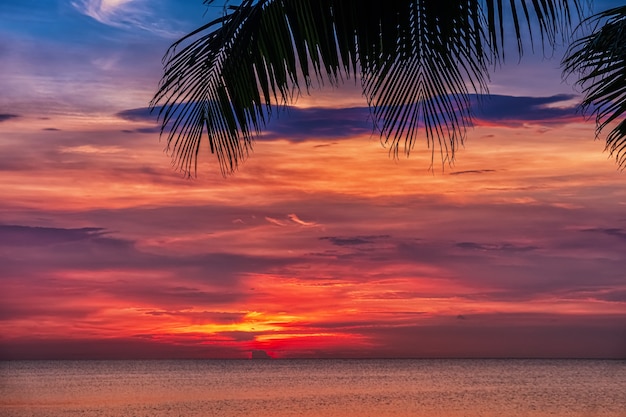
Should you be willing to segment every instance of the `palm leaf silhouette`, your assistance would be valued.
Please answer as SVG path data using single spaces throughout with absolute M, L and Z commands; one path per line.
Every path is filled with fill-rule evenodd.
M 583 111 L 595 114 L 597 136 L 607 126 L 617 123 L 607 136 L 606 141 L 606 148 L 616 159 L 618 166 L 622 169 L 626 169 L 626 121 L 623 117 L 626 113 L 626 6 L 621 6 L 597 14 L 588 19 L 587 23 L 594 28 L 591 33 L 574 42 L 569 49 L 563 61 L 565 74 L 580 73 L 578 82 L 583 88 L 584 98 L 582 103 Z
M 433 159 L 438 148 L 443 161 L 452 159 L 471 122 L 470 93 L 486 93 L 489 69 L 505 58 L 505 26 L 512 25 L 519 55 L 524 51 L 523 39 L 529 34 L 551 44 L 566 31 L 574 14 L 580 14 L 582 0 L 481 0 L 242 0 L 236 5 L 226 6 L 224 14 L 174 43 L 164 58 L 164 74 L 150 107 L 158 109 L 162 134 L 167 134 L 167 146 L 177 167 L 188 175 L 196 172 L 198 156 L 204 138 L 208 139 L 208 148 L 216 155 L 222 174 L 232 173 L 249 154 L 254 138 L 260 134 L 268 121 L 282 106 L 294 103 L 299 95 L 310 90 L 313 85 L 326 83 L 335 86 L 350 78 L 361 83 L 363 94 L 370 108 L 374 125 L 392 154 L 409 153 L 414 148 L 418 132 L 422 129 Z

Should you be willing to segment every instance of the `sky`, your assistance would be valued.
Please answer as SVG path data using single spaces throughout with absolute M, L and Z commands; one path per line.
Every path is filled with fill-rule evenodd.
M 159 137 L 157 121 L 146 111 L 162 74 L 161 58 L 172 42 L 222 12 L 220 7 L 207 8 L 200 0 L 1 0 L 0 5 L 0 172 L 3 197 L 0 201 L 0 359 L 250 358 L 254 351 L 263 351 L 273 358 L 476 357 L 626 358 L 626 176 L 595 138 L 594 125 L 576 110 L 581 97 L 572 80 L 564 83 L 559 66 L 564 47 L 547 54 L 527 52 L 519 63 L 514 57 L 491 75 L 490 91 L 453 165 L 432 164 L 424 139 L 408 157 L 392 158 L 372 132 L 365 101 L 353 84 L 311 92 L 266 128 L 250 157 L 234 175 L 224 178 L 208 149 L 201 154 L 197 178 L 187 178 L 174 169 Z M 596 0 L 597 11 L 621 2 Z

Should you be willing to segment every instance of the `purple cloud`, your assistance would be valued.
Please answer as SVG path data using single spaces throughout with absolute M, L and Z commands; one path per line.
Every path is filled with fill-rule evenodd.
M 11 119 L 20 117 L 19 115 L 13 114 L 4 113 L 0 113 L 0 122 L 3 122 Z
M 616 237 L 622 240 L 626 240 L 626 230 L 618 228 L 594 228 L 590 229 L 586 229 L 582 232 L 601 233 L 610 236 Z
M 295 142 L 314 139 L 334 139 L 349 138 L 359 135 L 366 135 L 376 133 L 367 107 L 335 108 L 305 108 L 289 107 L 285 110 L 279 112 L 269 122 L 265 132 L 262 136 L 262 140 L 285 139 Z
M 71 229 L 27 226 L 15 225 L 0 225 L 0 246 L 43 246 L 70 242 L 83 241 L 101 237 L 105 233 L 103 228 L 85 228 Z
M 129 121 L 144 122 L 157 122 L 157 116 L 162 107 L 157 107 L 152 111 L 147 107 L 142 108 L 129 109 L 118 112 L 114 115 L 120 118 Z
M 489 243 L 487 244 L 483 243 L 469 242 L 460 242 L 456 244 L 456 246 L 463 249 L 468 249 L 484 251 L 493 251 L 516 252 L 525 252 L 540 249 L 536 246 L 528 245 L 518 245 L 507 243 L 499 243 L 493 244 Z
M 321 240 L 326 240 L 330 241 L 333 245 L 338 246 L 351 246 L 358 245 L 371 244 L 376 243 L 382 239 L 386 239 L 391 237 L 388 235 L 369 235 L 365 236 L 343 237 L 330 236 L 318 238 Z
M 487 122 L 512 126 L 519 126 L 526 122 L 533 122 L 549 124 L 568 122 L 578 115 L 577 105 L 555 106 L 553 104 L 570 101 L 578 96 L 568 94 L 561 94 L 548 97 L 522 97 L 499 95 L 472 95 L 471 104 L 477 122 Z
M 294 142 L 299 142 L 309 140 L 350 138 L 355 136 L 377 134 L 368 107 L 331 108 L 320 107 L 302 108 L 289 106 L 275 110 L 258 140 L 269 140 L 284 139 Z M 513 126 L 518 126 L 527 122 L 533 122 L 550 124 L 567 122 L 576 116 L 576 106 L 571 105 L 560 107 L 554 106 L 554 104 L 571 100 L 577 96 L 561 94 L 548 97 L 522 97 L 498 95 L 470 95 L 470 105 L 473 110 L 476 122 L 487 122 Z M 129 109 L 116 113 L 116 116 L 129 121 L 156 122 L 158 113 L 162 109 L 158 107 L 151 112 L 149 108 Z M 479 170 L 475 171 L 466 171 L 461 173 L 482 173 L 493 172 L 490 170 Z M 158 132 L 159 128 L 144 128 L 142 132 Z

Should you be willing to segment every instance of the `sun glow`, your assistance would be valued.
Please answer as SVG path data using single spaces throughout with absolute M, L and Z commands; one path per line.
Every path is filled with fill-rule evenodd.
M 172 329 L 173 332 L 182 333 L 205 333 L 212 334 L 232 332 L 247 332 L 253 335 L 258 333 L 283 331 L 286 328 L 282 325 L 299 321 L 300 317 L 284 314 L 272 314 L 253 311 L 254 312 L 246 312 L 241 322 L 235 323 L 217 323 L 197 324 L 187 325 Z

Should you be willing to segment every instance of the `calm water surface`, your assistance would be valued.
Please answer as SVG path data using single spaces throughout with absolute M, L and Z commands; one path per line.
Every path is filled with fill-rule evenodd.
M 272 417 L 295 416 L 308 417 L 395 416 L 436 417 L 592 417 L 626 417 L 626 361 L 557 360 L 313 360 L 211 361 L 64 361 L 0 362 L 0 417 L 50 417 L 71 416 L 94 417 L 212 416 L 229 417 Z

